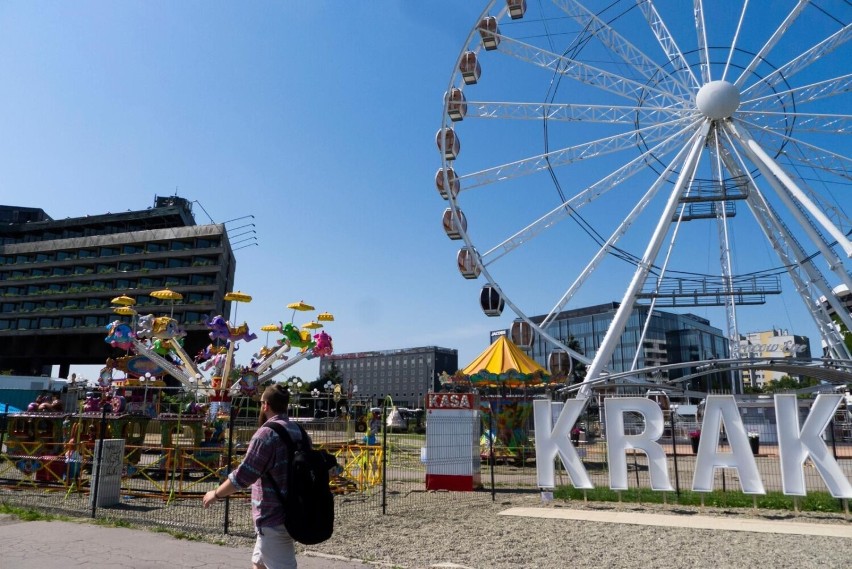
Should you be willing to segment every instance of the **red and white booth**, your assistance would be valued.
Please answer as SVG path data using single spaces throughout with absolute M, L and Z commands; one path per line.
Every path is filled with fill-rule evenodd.
M 426 490 L 471 491 L 480 487 L 480 452 L 479 448 L 480 432 L 479 399 L 478 395 L 467 393 L 429 393 L 426 402 L 427 417 L 425 458 L 426 470 Z

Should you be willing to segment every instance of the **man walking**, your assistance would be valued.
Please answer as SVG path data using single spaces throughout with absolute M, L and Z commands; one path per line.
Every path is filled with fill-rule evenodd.
M 287 491 L 288 447 L 267 424 L 274 421 L 287 428 L 294 441 L 302 436 L 296 425 L 289 423 L 287 413 L 289 393 L 286 387 L 280 384 L 274 384 L 266 389 L 261 397 L 259 428 L 251 439 L 244 459 L 238 468 L 229 474 L 227 479 L 214 490 L 207 492 L 203 498 L 203 504 L 206 509 L 213 503 L 251 485 L 251 496 L 252 512 L 257 534 L 257 538 L 252 557 L 253 569 L 273 569 L 296 568 L 296 562 L 294 541 L 284 527 L 284 510 L 281 500 L 269 478 L 273 478 L 283 494 Z

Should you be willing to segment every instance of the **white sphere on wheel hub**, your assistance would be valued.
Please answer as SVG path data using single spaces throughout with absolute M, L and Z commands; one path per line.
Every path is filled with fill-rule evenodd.
M 740 95 L 737 89 L 732 83 L 726 81 L 719 80 L 709 82 L 700 88 L 696 97 L 696 103 L 700 112 L 707 117 L 714 120 L 728 118 L 738 109 L 740 102 Z

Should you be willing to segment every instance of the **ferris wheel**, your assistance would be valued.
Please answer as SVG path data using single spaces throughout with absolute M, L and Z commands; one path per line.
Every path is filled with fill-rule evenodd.
M 448 205 L 442 222 L 449 238 L 461 241 L 456 263 L 464 278 L 485 280 L 480 300 L 487 315 L 498 316 L 506 304 L 529 330 L 587 366 L 587 383 L 605 372 L 635 306 L 713 309 L 723 315 L 732 355 L 739 349 L 737 318 L 745 310 L 760 310 L 769 299 L 799 297 L 832 357 L 850 358 L 839 325 L 852 331 L 852 318 L 837 294 L 844 286 L 850 291 L 852 168 L 849 139 L 852 79 L 852 6 L 844 1 L 703 2 L 699 0 L 531 1 L 491 0 L 475 23 L 456 61 L 443 101 L 443 120 L 435 138 L 442 161 L 434 182 Z M 619 299 L 615 315 L 591 359 L 569 348 L 566 338 L 549 333 L 548 326 L 562 310 Z

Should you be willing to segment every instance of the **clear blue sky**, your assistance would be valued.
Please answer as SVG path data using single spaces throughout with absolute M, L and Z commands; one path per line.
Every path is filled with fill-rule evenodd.
M 442 97 L 461 46 L 480 8 L 449 0 L 430 2 L 311 2 L 79 2 L 69 3 L 3 2 L 0 6 L 0 131 L 0 194 L 4 203 L 43 208 L 54 218 L 149 207 L 157 195 L 177 194 L 200 202 L 216 222 L 253 214 L 259 246 L 237 251 L 237 288 L 254 296 L 253 303 L 239 305 L 237 317 L 254 327 L 292 317 L 285 305 L 302 299 L 337 318 L 328 328 L 338 352 L 435 345 L 459 349 L 460 361 L 467 362 L 488 344 L 488 332 L 499 324 L 483 316 L 478 304 L 479 287 L 462 280 L 455 267 L 456 245 L 447 240 L 439 221 L 445 206 L 432 182 L 440 161 L 433 141 L 442 115 Z M 293 366 L 293 372 L 313 380 L 317 373 L 316 361 Z M 195 206 L 198 222 L 208 222 L 206 215 Z M 246 348 L 258 348 L 264 335 Z
M 513 316 L 508 309 L 499 319 L 484 317 L 477 301 L 482 283 L 462 280 L 454 264 L 459 242 L 448 241 L 439 222 L 446 204 L 434 189 L 433 176 L 441 163 L 433 140 L 442 118 L 442 102 L 456 59 L 484 3 L 453 0 L 360 2 L 287 0 L 245 3 L 210 1 L 156 2 L 0 2 L 0 154 L 1 203 L 44 208 L 53 218 L 148 208 L 156 195 L 177 195 L 199 201 L 216 223 L 254 214 L 258 246 L 238 250 L 236 288 L 255 297 L 252 303 L 239 305 L 236 320 L 248 322 L 261 338 L 243 348 L 246 354 L 257 350 L 265 337 L 259 326 L 292 317 L 285 305 L 301 299 L 336 316 L 328 328 L 338 353 L 432 345 L 458 349 L 462 367 L 488 345 L 488 331 L 507 327 Z M 740 332 L 776 326 L 809 335 L 818 354 L 818 337 L 803 313 L 782 302 L 747 319 Z M 582 299 L 582 305 L 619 300 L 627 282 L 613 272 L 607 287 Z M 295 365 L 290 373 L 312 380 L 317 376 L 317 361 Z M 523 308 L 537 315 L 548 310 L 550 299 Z M 543 271 L 526 276 L 524 286 L 533 292 Z M 317 313 L 296 314 L 299 325 Z M 473 163 L 483 156 L 469 143 Z M 198 222 L 210 221 L 196 204 Z M 508 84 L 505 98 L 514 98 L 514 85 Z M 509 160 L 494 154 L 479 161 Z M 725 322 L 707 313 L 718 328 Z

